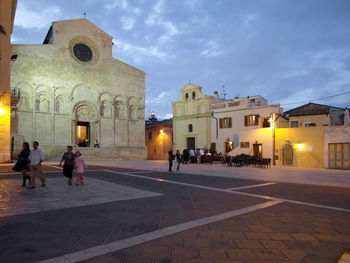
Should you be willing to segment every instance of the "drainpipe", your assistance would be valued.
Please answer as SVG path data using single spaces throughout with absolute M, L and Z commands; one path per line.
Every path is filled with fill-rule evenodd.
M 214 118 L 214 111 L 211 112 L 211 117 L 215 119 L 216 121 L 216 140 L 218 140 L 218 120 L 215 116 Z

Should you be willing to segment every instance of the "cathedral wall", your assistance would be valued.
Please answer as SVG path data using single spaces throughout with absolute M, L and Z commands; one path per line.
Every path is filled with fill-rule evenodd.
M 17 120 L 12 125 L 12 136 L 17 140 L 16 148 L 21 147 L 20 140 L 31 142 L 35 140 L 39 141 L 41 147 L 48 152 L 48 157 L 53 157 L 67 145 L 77 146 L 77 135 L 76 126 L 87 125 L 89 132 L 88 140 L 89 146 L 93 148 L 93 141 L 97 139 L 102 147 L 108 147 L 120 152 L 122 158 L 127 155 L 130 159 L 131 153 L 136 152 L 141 159 L 145 159 L 144 128 L 145 79 L 145 73 L 116 59 L 111 56 L 112 46 L 111 37 L 90 22 L 77 20 L 73 23 L 59 22 L 54 23 L 54 29 L 53 44 L 35 45 L 12 45 L 12 54 L 18 54 L 17 61 L 12 65 L 11 82 L 11 87 L 21 90 L 21 97 L 19 102 L 13 110 L 17 115 L 13 114 L 12 120 Z M 74 56 L 71 45 L 76 41 L 82 41 L 95 52 L 91 61 L 86 63 L 80 61 Z M 125 147 L 118 151 L 117 147 Z

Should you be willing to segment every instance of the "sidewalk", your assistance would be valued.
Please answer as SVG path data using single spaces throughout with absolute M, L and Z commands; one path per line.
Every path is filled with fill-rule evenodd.
M 328 186 L 345 187 L 350 188 L 350 170 L 335 170 L 329 169 L 282 167 L 263 168 L 247 167 L 226 167 L 220 164 L 187 164 L 180 166 L 180 172 L 183 173 L 234 178 L 259 180 L 271 182 L 271 181 L 278 182 L 319 185 Z M 157 171 L 161 171 L 163 172 L 168 170 L 168 161 L 155 161 L 149 160 L 145 161 L 127 160 L 107 160 L 105 161 L 88 161 L 88 164 L 109 167 L 116 167 L 137 169 Z M 176 165 L 174 161 L 173 167 L 173 171 L 176 170 Z

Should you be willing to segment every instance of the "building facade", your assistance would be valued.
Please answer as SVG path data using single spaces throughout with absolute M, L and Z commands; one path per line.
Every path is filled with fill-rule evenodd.
M 2 0 L 0 3 L 0 163 L 7 162 L 11 161 L 10 152 L 11 147 L 10 126 L 10 120 L 11 102 L 10 81 L 11 59 L 11 48 L 10 43 L 17 3 L 17 0 Z
M 180 97 L 174 102 L 172 102 L 173 110 L 174 150 L 179 150 L 182 152 L 183 149 L 197 149 L 195 148 L 209 149 L 211 140 L 211 117 L 210 106 L 211 96 L 207 96 L 202 93 L 202 88 L 196 85 L 189 83 L 180 91 Z
M 268 105 L 267 100 L 260 96 L 251 96 L 244 98 L 238 98 L 230 100 L 215 102 L 211 104 L 212 114 L 213 119 L 212 124 L 212 133 L 211 137 L 212 144 L 211 148 L 217 152 L 226 153 L 233 151 L 231 154 L 236 155 L 241 153 L 264 157 L 271 157 L 272 153 L 270 149 L 271 144 L 266 145 L 261 143 L 261 138 L 252 136 L 248 138 L 243 135 L 251 130 L 266 128 L 270 130 L 272 118 L 274 116 L 280 115 L 282 111 L 279 104 Z M 272 138 L 270 134 L 269 138 Z
M 168 160 L 168 151 L 173 148 L 172 142 L 173 144 L 173 128 L 172 119 L 168 119 L 159 121 L 156 119 L 151 119 L 146 121 L 145 134 L 145 142 L 147 149 L 147 160 Z
M 42 45 L 12 45 L 12 54 L 17 56 L 17 60 L 12 64 L 11 83 L 11 88 L 21 94 L 19 102 L 12 110 L 11 134 L 14 139 L 14 148 L 18 150 L 24 141 L 31 142 L 37 140 L 48 158 L 58 157 L 67 145 L 72 145 L 86 151 L 93 146 L 93 142 L 97 140 L 100 146 L 100 158 L 106 152 L 116 158 L 132 158 L 145 159 L 144 124 L 145 82 L 145 73 L 112 57 L 112 37 L 86 19 L 54 21 Z

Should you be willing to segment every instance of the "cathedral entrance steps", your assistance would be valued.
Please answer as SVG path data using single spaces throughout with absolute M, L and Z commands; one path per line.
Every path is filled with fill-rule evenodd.
M 77 147 L 76 150 L 79 150 L 85 160 L 104 160 L 109 159 L 107 160 L 116 159 L 120 160 L 126 158 L 122 158 L 113 148 L 93 148 L 81 147 Z

